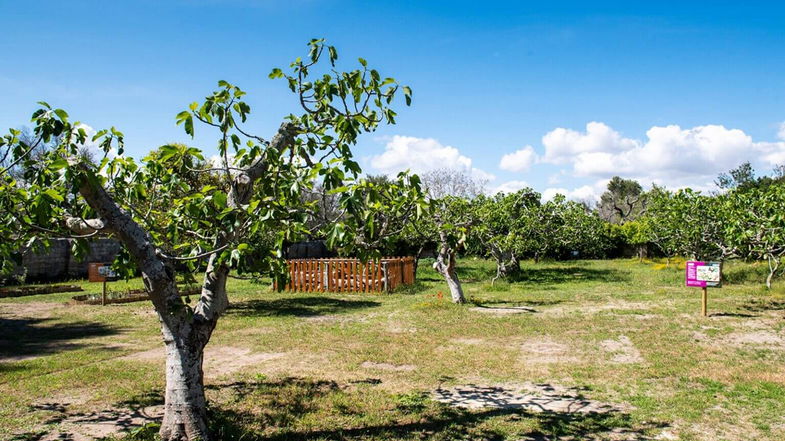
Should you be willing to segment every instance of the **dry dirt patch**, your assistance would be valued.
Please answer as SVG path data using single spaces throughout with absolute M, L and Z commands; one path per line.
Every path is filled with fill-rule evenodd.
M 618 406 L 587 399 L 583 397 L 578 389 L 565 387 L 557 385 L 525 383 L 520 385 L 513 384 L 487 385 L 468 384 L 447 388 L 440 388 L 432 393 L 432 399 L 456 407 L 474 409 L 487 408 L 510 409 L 523 409 L 536 412 L 580 413 L 605 413 L 625 410 L 625 406 Z
M 23 303 L 0 303 L 0 315 L 6 315 L 12 317 L 43 318 L 51 318 L 53 311 L 67 308 L 70 306 L 64 303 L 42 302 L 27 302 Z
M 644 361 L 639 351 L 628 337 L 623 335 L 616 339 L 605 340 L 600 343 L 600 347 L 606 352 L 612 354 L 612 362 L 622 364 L 639 363 Z
M 354 313 L 356 314 L 330 314 L 320 315 L 304 316 L 303 320 L 310 323 L 323 324 L 327 324 L 360 323 L 366 323 L 370 321 L 370 319 L 377 317 L 379 313 L 372 313 L 360 314 Z
M 562 305 L 546 308 L 542 312 L 546 314 L 562 315 L 579 314 L 595 314 L 606 311 L 619 310 L 640 310 L 642 311 L 651 310 L 653 305 L 645 302 L 633 302 L 621 300 L 615 300 L 607 303 L 599 304 L 586 304 Z
M 157 405 L 138 409 L 113 409 L 85 414 L 79 414 L 68 416 L 59 422 L 58 429 L 44 436 L 41 441 L 67 440 L 72 441 L 86 441 L 105 438 L 152 422 L 161 421 L 163 414 L 163 405 Z
M 248 348 L 224 346 L 209 346 L 205 349 L 204 366 L 205 377 L 212 378 L 218 377 L 238 371 L 247 366 L 252 366 L 282 357 L 287 354 L 283 353 L 254 353 Z M 162 362 L 165 358 L 165 352 L 163 347 L 159 347 L 150 350 L 138 352 L 121 358 L 123 359 L 141 361 L 157 361 Z
M 785 349 L 785 337 L 775 332 L 766 330 L 760 330 L 758 331 L 733 333 L 727 336 L 725 340 L 729 343 L 736 346 L 745 346 L 749 345 L 763 348 L 780 349 Z
M 524 362 L 531 363 L 569 363 L 578 362 L 579 358 L 575 356 L 568 345 L 556 341 L 548 337 L 538 339 L 531 339 L 527 340 L 520 345 L 521 357 Z

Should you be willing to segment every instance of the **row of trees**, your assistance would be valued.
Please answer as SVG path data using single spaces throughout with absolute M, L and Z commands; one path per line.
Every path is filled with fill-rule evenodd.
M 773 279 L 783 268 L 782 261 L 785 254 L 785 180 L 782 167 L 777 169 L 773 177 L 765 176 L 757 178 L 749 163 L 717 177 L 718 192 L 706 194 L 689 189 L 672 191 L 656 186 L 646 192 L 637 181 L 613 177 L 596 207 L 566 199 L 561 194 L 548 201 L 542 201 L 541 195 L 529 188 L 506 194 L 485 195 L 482 190 L 483 183 L 460 171 L 438 170 L 425 173 L 421 180 L 429 198 L 429 205 L 414 222 L 410 222 L 390 243 L 410 250 L 418 256 L 430 245 L 435 251 L 434 269 L 444 277 L 455 302 L 460 303 L 465 301 L 456 268 L 458 254 L 469 254 L 490 258 L 497 264 L 494 280 L 515 277 L 520 271 L 520 259 L 529 258 L 537 262 L 541 257 L 560 258 L 576 257 L 591 258 L 619 255 L 624 250 L 635 250 L 641 259 L 649 252 L 667 257 L 680 256 L 701 260 L 738 258 L 766 261 L 770 270 L 765 283 L 770 288 Z

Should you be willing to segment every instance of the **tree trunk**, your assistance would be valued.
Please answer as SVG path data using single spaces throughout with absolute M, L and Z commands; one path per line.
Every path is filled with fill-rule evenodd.
M 418 249 L 418 250 L 414 258 L 413 267 L 414 275 L 416 280 L 417 271 L 419 266 L 419 261 L 421 257 L 422 253 L 424 249 L 424 245 L 421 245 Z
M 492 280 L 492 286 L 498 278 L 505 279 L 516 276 L 520 273 L 520 264 L 513 252 L 504 252 L 492 246 L 491 253 L 496 263 L 497 270 L 496 275 Z
M 779 260 L 769 256 L 768 261 L 770 272 L 766 279 L 766 283 L 767 289 L 771 289 L 772 280 L 777 271 L 779 267 Z
M 165 411 L 159 434 L 162 441 L 207 441 L 211 439 L 208 429 L 206 402 L 204 393 L 203 370 L 204 349 L 209 341 L 220 314 L 228 307 L 228 297 L 226 291 L 226 283 L 229 270 L 226 266 L 216 266 L 217 255 L 212 255 L 209 260 L 202 287 L 201 300 L 196 306 L 192 315 L 186 311 L 183 304 L 183 313 L 165 316 L 161 316 L 162 332 L 167 349 Z
M 204 346 L 196 340 L 181 336 L 176 336 L 169 333 L 172 339 L 166 339 L 167 358 L 166 363 L 166 377 L 165 410 L 159 434 L 163 441 L 178 441 L 209 440 L 210 436 L 208 431 L 206 401 L 204 393 L 203 374 L 202 370 Z M 165 339 L 168 331 L 164 329 Z
M 507 266 L 508 270 L 508 276 L 515 278 L 519 276 L 521 272 L 520 262 L 514 252 L 510 253 L 509 262 Z
M 645 257 L 647 257 L 648 253 L 647 244 L 637 245 L 637 252 L 639 260 L 639 263 L 643 261 Z
M 440 249 L 436 260 L 433 265 L 433 268 L 444 277 L 449 289 L 453 303 L 462 304 L 466 302 L 460 281 L 457 274 L 456 269 L 455 252 L 447 246 L 443 244 Z

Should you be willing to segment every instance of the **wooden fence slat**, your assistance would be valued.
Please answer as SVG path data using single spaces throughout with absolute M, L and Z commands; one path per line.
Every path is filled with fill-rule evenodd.
M 312 261 L 309 261 L 309 270 L 310 288 L 310 292 L 316 292 L 317 290 L 316 267 L 316 262 Z
M 351 292 L 357 292 L 357 279 L 356 275 L 357 269 L 357 262 L 353 260 L 350 263 L 350 268 L 351 268 L 350 272 L 351 276 L 350 275 L 351 283 Z
M 325 292 L 325 272 L 324 263 L 321 259 L 317 261 L 318 271 L 317 271 L 319 283 L 319 287 L 321 292 Z
M 322 282 L 321 263 L 318 259 L 314 263 L 315 269 L 314 267 L 315 285 L 315 291 L 320 292 L 322 291 Z
M 326 262 L 327 290 L 328 291 L 333 291 L 333 279 L 332 266 L 332 262 L 328 259 Z
M 374 267 L 373 266 L 373 262 L 369 260 L 365 265 L 364 272 L 364 292 L 366 293 L 373 292 L 372 282 L 373 280 L 372 272 Z
M 379 264 L 376 268 L 375 275 L 374 280 L 375 278 L 375 287 L 377 292 L 381 292 L 384 290 L 383 281 L 383 277 L 381 261 L 380 259 Z
M 348 262 L 344 260 L 340 260 L 341 276 L 341 292 L 347 292 L 348 282 L 347 272 L 348 272 L 347 268 Z

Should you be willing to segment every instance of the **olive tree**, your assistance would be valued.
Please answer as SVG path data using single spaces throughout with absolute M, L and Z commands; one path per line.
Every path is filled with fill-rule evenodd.
M 633 220 L 646 211 L 647 195 L 641 186 L 637 181 L 629 179 L 624 179 L 618 176 L 614 176 L 609 182 L 607 186 L 607 190 L 602 194 L 597 208 L 600 216 L 605 220 L 611 223 L 622 224 L 630 220 Z
M 243 268 L 247 271 L 269 271 L 283 278 L 280 244 L 304 228 L 306 215 L 299 208 L 303 189 L 310 187 L 317 178 L 328 190 L 351 193 L 351 183 L 360 171 L 351 151 L 361 133 L 372 132 L 380 123 L 394 123 L 396 114 L 390 106 L 401 91 L 409 104 L 411 90 L 367 67 L 366 61 L 359 58 L 359 67 L 350 71 L 337 70 L 337 51 L 320 40 L 311 40 L 307 58 L 297 58 L 286 71 L 274 68 L 269 77 L 284 79 L 301 108 L 301 113 L 288 115 L 269 138 L 253 133 L 249 126 L 250 107 L 241 88 L 221 80 L 216 91 L 177 115 L 177 121 L 191 137 L 199 126 L 216 132 L 219 163 L 198 172 L 217 175 L 220 184 L 197 186 L 183 176 L 194 171 L 193 161 L 204 161 L 201 151 L 192 147 L 171 145 L 139 161 L 123 154 L 123 134 L 115 128 L 99 131 L 89 140 L 83 126 L 73 121 L 65 111 L 42 103 L 32 116 L 34 139 L 27 141 L 15 129 L 0 139 L 0 212 L 1 251 L 5 256 L 29 242 L 46 242 L 48 237 L 73 237 L 84 247 L 85 240 L 100 235 L 112 236 L 123 245 L 123 253 L 116 263 L 122 269 L 138 269 L 160 322 L 166 353 L 165 410 L 159 436 L 164 440 L 209 440 L 202 368 L 204 350 L 218 321 L 229 305 L 226 283 L 231 270 Z M 183 263 L 203 270 L 200 299 L 192 306 L 182 300 L 175 281 L 175 265 Z M 249 262 L 250 247 L 246 238 L 262 231 L 274 232 L 278 250 Z M 99 145 L 104 156 L 88 162 L 78 150 L 91 141 Z M 331 236 L 335 242 L 345 237 L 352 224 L 334 223 Z M 56 145 L 34 159 L 32 155 L 40 145 L 58 139 Z M 352 205 L 350 196 L 341 204 Z M 7 172 L 21 168 L 19 175 Z

